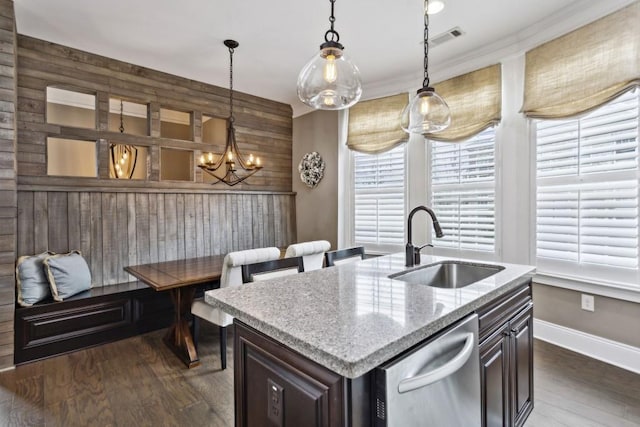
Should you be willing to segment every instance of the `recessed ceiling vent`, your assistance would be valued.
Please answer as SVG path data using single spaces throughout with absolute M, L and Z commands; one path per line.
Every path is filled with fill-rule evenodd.
M 440 34 L 439 34 L 429 39 L 429 47 L 435 47 L 454 39 L 459 37 L 465 34 L 460 27 L 455 27 L 445 32 Z

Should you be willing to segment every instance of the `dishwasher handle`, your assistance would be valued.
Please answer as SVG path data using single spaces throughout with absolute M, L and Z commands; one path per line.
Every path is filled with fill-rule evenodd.
M 461 351 L 448 362 L 444 365 L 431 371 L 412 377 L 406 378 L 400 381 L 398 385 L 398 392 L 401 393 L 409 392 L 439 381 L 455 372 L 465 365 L 472 353 L 475 345 L 474 334 L 469 333 L 465 335 L 465 342 Z

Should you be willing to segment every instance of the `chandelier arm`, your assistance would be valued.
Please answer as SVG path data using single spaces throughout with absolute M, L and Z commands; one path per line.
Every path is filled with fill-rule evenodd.
M 132 179 L 135 169 L 137 162 L 137 155 L 138 157 L 137 148 L 134 147 L 136 146 L 127 145 L 126 148 L 130 150 L 130 155 L 132 158 L 132 163 L 133 163 L 129 173 L 129 179 Z

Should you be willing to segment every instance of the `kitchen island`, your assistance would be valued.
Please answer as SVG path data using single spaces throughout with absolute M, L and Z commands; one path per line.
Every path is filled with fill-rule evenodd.
M 283 417 L 299 420 L 307 413 L 311 425 L 372 425 L 374 416 L 372 408 L 372 371 L 377 367 L 452 325 L 470 313 L 479 312 L 481 339 L 490 340 L 498 323 L 503 324 L 525 304 L 531 304 L 530 280 L 534 268 L 529 266 L 499 263 L 504 268 L 493 275 L 463 288 L 447 289 L 408 283 L 387 277 L 409 269 L 404 266 L 404 254 L 395 254 L 267 281 L 205 292 L 205 301 L 235 316 L 237 325 L 234 356 L 235 364 L 236 426 L 249 425 L 247 419 L 270 419 L 271 425 L 284 425 Z M 421 265 L 410 270 L 451 259 L 424 255 Z M 294 406 L 308 409 L 304 414 L 290 413 Z M 507 416 L 511 405 L 501 405 L 501 409 Z M 285 393 L 291 406 L 281 403 Z

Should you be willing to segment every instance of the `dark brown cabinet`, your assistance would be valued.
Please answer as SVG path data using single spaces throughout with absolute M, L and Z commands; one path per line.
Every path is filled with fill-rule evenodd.
M 271 426 L 336 426 L 367 427 L 372 425 L 374 411 L 381 409 L 372 403 L 373 371 L 355 379 L 344 378 L 235 319 L 235 346 L 234 353 L 235 375 L 234 379 L 236 427 Z M 482 427 L 522 427 L 533 407 L 533 365 L 532 304 L 531 283 L 529 279 L 523 279 L 519 286 L 477 310 L 479 323 L 482 411 Z
M 481 370 L 482 419 L 482 427 L 521 427 L 533 408 L 533 321 L 530 283 L 527 286 L 520 288 L 479 311 L 481 327 L 480 356 Z M 486 325 L 483 331 L 483 316 L 486 323 L 491 315 L 499 312 L 516 314 L 511 316 L 492 316 L 492 326 Z
M 236 416 L 235 425 L 239 427 L 261 427 L 290 426 L 327 427 L 344 425 L 345 378 L 307 359 L 236 320 L 234 360 L 235 368 L 235 392 Z

